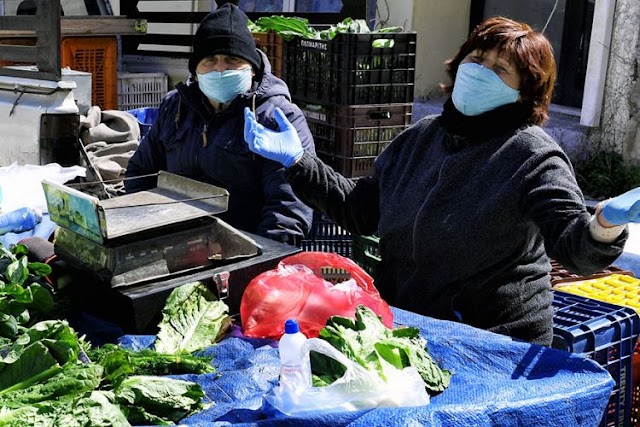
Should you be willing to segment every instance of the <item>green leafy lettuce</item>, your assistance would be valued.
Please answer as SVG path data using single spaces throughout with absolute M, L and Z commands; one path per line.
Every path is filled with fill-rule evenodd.
M 131 426 L 119 406 L 114 403 L 115 397 L 112 392 L 96 391 L 78 395 L 74 399 L 62 400 L 51 400 L 31 405 L 14 408 L 1 407 L 0 412 L 0 425 L 7 427 L 18 427 L 29 426 L 52 427 L 58 426 L 73 427 L 127 427 Z
M 119 384 L 123 378 L 132 375 L 161 375 L 202 374 L 216 372 L 211 363 L 211 358 L 187 353 L 165 354 L 149 349 L 137 351 L 130 350 L 114 344 L 107 344 L 88 351 L 88 355 L 91 360 L 104 366 L 105 371 L 104 375 L 107 380 L 114 384 Z
M 129 376 L 114 390 L 116 399 L 132 424 L 146 424 L 157 423 L 162 420 L 178 421 L 194 411 L 204 408 L 201 402 L 204 393 L 201 387 L 196 383 L 163 377 L 149 376 Z
M 319 334 L 319 338 L 325 340 L 352 360 L 369 370 L 377 372 L 385 381 L 392 370 L 413 366 L 420 374 L 427 390 L 432 395 L 441 392 L 448 387 L 452 374 L 447 370 L 441 369 L 428 353 L 426 342 L 421 336 L 418 328 L 408 327 L 393 329 L 387 328 L 373 311 L 362 305 L 357 307 L 355 319 L 338 316 L 331 317 Z M 338 362 L 326 356 L 311 352 L 311 363 L 315 386 L 320 386 L 332 383 L 344 374 L 345 368 Z
M 42 381 L 58 373 L 64 365 L 77 362 L 79 347 L 78 339 L 75 333 L 69 326 L 66 321 L 44 321 L 38 323 L 21 335 L 12 344 L 0 347 L 0 396 L 7 392 L 30 386 L 38 381 Z
M 172 291 L 168 298 L 162 313 L 162 319 L 159 325 L 159 330 L 154 345 L 156 351 L 160 353 L 173 354 L 196 351 L 212 345 L 221 339 L 232 324 L 232 319 L 228 314 L 229 308 L 225 303 L 217 299 L 216 295 L 200 282 L 196 282 L 180 286 Z

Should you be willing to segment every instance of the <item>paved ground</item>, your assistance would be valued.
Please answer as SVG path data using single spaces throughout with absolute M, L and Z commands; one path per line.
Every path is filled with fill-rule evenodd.
M 586 135 L 586 130 L 579 125 L 579 120 L 577 116 L 569 114 L 556 110 L 551 110 L 550 119 L 544 129 L 555 138 L 567 153 L 571 156 L 574 151 L 579 149 L 580 143 Z M 633 271 L 636 277 L 640 277 L 640 224 L 630 224 L 630 236 L 625 246 L 625 253 L 613 264 L 621 268 Z M 440 113 L 444 99 L 437 99 L 419 100 L 414 101 L 412 118 L 414 122 L 427 115 Z

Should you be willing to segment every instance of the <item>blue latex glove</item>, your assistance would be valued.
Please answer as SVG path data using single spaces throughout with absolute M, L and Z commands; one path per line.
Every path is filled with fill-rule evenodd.
M 621 225 L 632 222 L 636 223 L 640 222 L 640 187 L 638 187 L 604 202 L 601 212 L 605 220 L 612 225 Z
M 244 137 L 251 151 L 263 157 L 280 163 L 286 167 L 289 167 L 296 163 L 302 156 L 304 151 L 296 130 L 279 107 L 274 108 L 274 115 L 280 129 L 280 132 L 273 131 L 265 127 L 256 121 L 255 115 L 246 107 L 244 111 L 245 115 Z

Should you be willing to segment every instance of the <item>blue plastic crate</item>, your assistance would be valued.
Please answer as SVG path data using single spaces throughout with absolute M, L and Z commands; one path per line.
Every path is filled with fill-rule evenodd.
M 598 363 L 610 373 L 616 384 L 612 392 L 609 403 L 600 425 L 602 427 L 616 426 L 623 427 L 630 426 L 633 380 L 632 368 L 634 351 L 640 332 L 640 319 L 636 311 L 631 308 L 607 303 L 588 298 L 561 292 L 554 292 L 553 308 L 554 334 L 552 347 L 579 354 L 592 359 Z
M 139 124 L 140 130 L 140 140 L 146 135 L 157 118 L 159 108 L 153 107 L 149 107 L 130 110 L 127 111 L 134 116 L 137 120 Z

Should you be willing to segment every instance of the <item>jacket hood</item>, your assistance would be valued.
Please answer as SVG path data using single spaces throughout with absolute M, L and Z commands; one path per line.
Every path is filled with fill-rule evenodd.
M 271 69 L 271 65 L 266 55 L 262 51 L 256 50 L 262 56 L 262 68 L 256 76 L 260 81 L 254 81 L 252 87 L 247 93 L 241 94 L 232 101 L 226 110 L 232 112 L 238 110 L 242 111 L 245 106 L 252 106 L 254 97 L 256 105 L 263 104 L 268 98 L 279 96 L 283 96 L 290 101 L 291 97 L 288 87 L 284 81 L 272 74 Z M 176 89 L 180 95 L 181 103 L 187 107 L 195 110 L 205 118 L 213 113 L 213 110 L 205 95 L 200 90 L 197 81 L 190 78 L 185 82 L 181 82 L 176 85 Z

